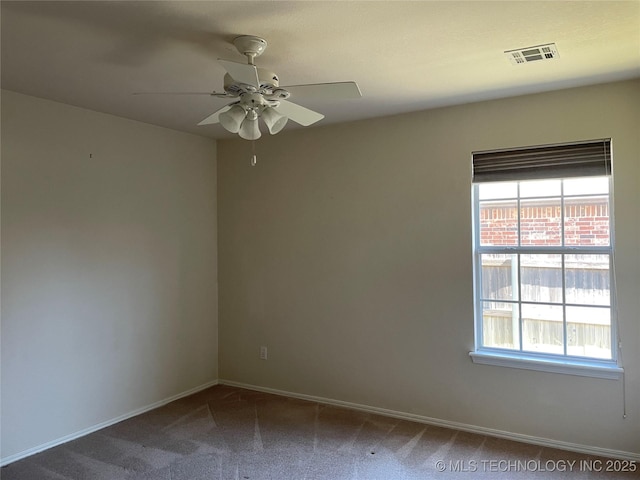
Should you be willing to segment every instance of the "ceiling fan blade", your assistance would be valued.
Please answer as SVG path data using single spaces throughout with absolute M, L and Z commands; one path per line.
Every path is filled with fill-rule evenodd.
M 221 59 L 218 59 L 219 62 L 235 81 L 256 87 L 259 87 L 259 80 L 257 72 L 257 68 L 253 65 L 238 63 Z
M 281 87 L 291 93 L 292 97 L 303 96 L 307 98 L 338 99 L 347 99 L 360 98 L 362 95 L 356 82 L 336 82 L 334 83 L 325 83 L 311 84 L 287 86 Z
M 197 124 L 198 125 L 205 125 L 210 124 L 219 123 L 219 116 L 220 114 L 225 112 L 230 109 L 233 104 L 229 105 L 227 105 L 221 108 Z
M 279 101 L 279 106 L 275 108 L 277 112 L 287 117 L 293 121 L 301 125 L 306 126 L 313 124 L 324 118 L 324 115 L 283 99 Z
M 133 92 L 132 95 L 203 95 L 221 97 L 228 97 L 229 95 L 225 92 L 222 93 L 213 91 L 215 92 Z

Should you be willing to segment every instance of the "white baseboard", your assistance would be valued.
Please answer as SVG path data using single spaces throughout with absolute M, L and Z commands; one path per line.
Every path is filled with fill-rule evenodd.
M 14 462 L 51 448 L 68 442 L 92 433 L 122 421 L 165 405 L 179 399 L 193 394 L 218 384 L 218 380 L 214 380 L 188 390 L 140 408 L 125 414 L 71 434 L 20 452 L 0 459 L 0 467 Z
M 640 462 L 640 453 L 636 453 L 584 445 L 538 437 L 461 423 L 392 410 L 327 398 L 285 391 L 227 380 L 220 379 L 219 384 L 279 395 L 357 410 L 415 422 L 448 428 L 495 437 L 552 448 L 560 449 L 585 454 Z

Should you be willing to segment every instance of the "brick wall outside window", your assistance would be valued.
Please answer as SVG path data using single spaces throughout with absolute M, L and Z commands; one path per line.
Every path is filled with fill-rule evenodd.
M 565 222 L 564 227 L 565 245 L 600 246 L 609 244 L 609 205 L 606 197 L 593 197 L 586 199 L 565 199 Z M 549 200 L 530 200 L 522 199 L 520 211 L 521 245 L 536 246 L 561 246 L 561 208 L 559 199 Z M 515 200 L 504 202 L 482 202 L 480 212 L 480 245 L 518 246 L 518 229 L 517 208 Z

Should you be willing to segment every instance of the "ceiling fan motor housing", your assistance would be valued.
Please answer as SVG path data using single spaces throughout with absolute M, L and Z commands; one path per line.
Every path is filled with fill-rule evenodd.
M 245 107 L 248 110 L 255 110 L 265 106 L 266 104 L 264 97 L 259 93 L 245 93 L 241 95 L 241 105 Z
M 257 72 L 260 86 L 258 90 L 272 90 L 278 88 L 279 84 L 279 78 L 275 73 L 262 68 L 257 68 Z M 233 94 L 237 94 L 248 91 L 255 90 L 255 86 L 248 85 L 238 82 L 232 78 L 229 74 L 225 74 L 224 81 L 224 90 Z

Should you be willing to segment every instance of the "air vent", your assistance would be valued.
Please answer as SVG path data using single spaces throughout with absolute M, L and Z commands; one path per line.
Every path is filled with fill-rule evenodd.
M 545 60 L 549 60 L 560 57 L 559 56 L 556 45 L 554 43 L 542 45 L 506 51 L 504 52 L 508 57 L 511 63 L 515 65 L 528 63 Z

